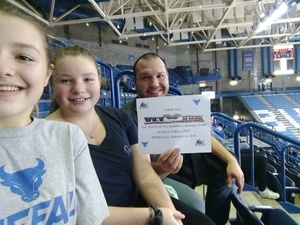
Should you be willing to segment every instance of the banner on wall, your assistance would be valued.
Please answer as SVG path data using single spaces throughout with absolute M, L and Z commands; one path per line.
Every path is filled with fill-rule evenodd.
M 247 71 L 253 71 L 254 69 L 254 54 L 253 50 L 245 50 L 247 51 L 242 51 L 242 70 Z
M 129 61 L 134 61 L 134 55 L 130 54 L 128 56 Z

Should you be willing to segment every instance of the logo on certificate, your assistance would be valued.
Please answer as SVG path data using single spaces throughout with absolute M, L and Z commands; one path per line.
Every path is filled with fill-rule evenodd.
M 198 105 L 200 101 L 200 99 L 193 99 L 193 102 L 196 104 L 194 105 Z
M 148 143 L 148 141 L 144 141 L 144 143 L 142 140 L 142 143 L 143 147 L 147 147 Z
M 204 146 L 205 145 L 205 141 L 203 140 L 198 139 L 196 142 L 195 146 Z
M 142 102 L 141 101 L 140 108 L 140 109 L 144 109 L 149 108 L 148 103 Z

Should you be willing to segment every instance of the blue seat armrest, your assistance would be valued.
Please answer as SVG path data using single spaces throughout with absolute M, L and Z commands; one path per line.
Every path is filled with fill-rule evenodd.
M 249 206 L 249 209 L 254 212 L 259 212 L 265 214 L 265 213 L 269 213 L 270 211 L 275 209 L 276 208 L 266 205 L 262 205 L 258 206 Z

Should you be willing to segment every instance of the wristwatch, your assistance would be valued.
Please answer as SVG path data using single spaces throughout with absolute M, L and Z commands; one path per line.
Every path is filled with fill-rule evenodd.
M 157 206 L 153 204 L 150 205 L 150 206 L 153 210 L 155 214 L 154 218 L 154 222 L 153 225 L 162 225 L 163 223 L 163 217 L 164 219 L 163 215 L 162 210 Z

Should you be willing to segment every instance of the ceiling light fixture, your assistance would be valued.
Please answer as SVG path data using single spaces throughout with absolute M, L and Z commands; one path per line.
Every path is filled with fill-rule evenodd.
M 231 80 L 230 83 L 231 86 L 234 86 L 238 84 L 238 81 L 236 80 Z
M 270 16 L 266 16 L 262 18 L 262 19 L 258 24 L 256 31 L 258 33 L 259 33 L 264 30 L 268 27 L 276 20 L 281 17 L 281 16 L 287 12 L 288 8 L 288 6 L 286 2 L 282 2 L 275 6 L 273 12 L 270 13 Z
M 272 81 L 272 79 L 271 78 L 267 78 L 265 81 L 267 82 L 265 83 L 271 83 Z

